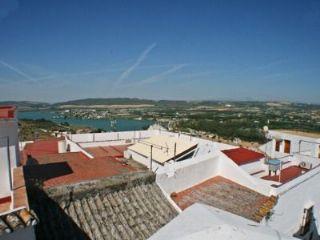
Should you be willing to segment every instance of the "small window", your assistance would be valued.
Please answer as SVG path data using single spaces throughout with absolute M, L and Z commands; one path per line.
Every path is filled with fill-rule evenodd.
M 279 152 L 280 151 L 280 147 L 281 141 L 280 140 L 276 140 L 275 149 L 275 151 Z
M 285 144 L 284 148 L 284 152 L 286 153 L 290 153 L 291 149 L 291 144 L 290 140 L 285 140 L 284 143 Z

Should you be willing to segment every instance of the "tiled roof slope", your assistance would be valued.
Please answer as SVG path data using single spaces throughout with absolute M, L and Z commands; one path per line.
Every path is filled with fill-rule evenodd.
M 26 227 L 33 226 L 37 223 L 37 221 L 33 214 L 26 209 L 24 208 L 20 210 L 19 210 L 0 216 L 0 236 L 6 234 L 8 234 L 12 232 Z
M 209 205 L 255 221 L 260 222 L 270 211 L 276 202 L 274 197 L 270 198 L 222 177 L 218 176 L 178 193 L 172 194 L 172 198 L 181 209 L 185 209 L 194 203 L 199 202 Z
M 135 240 L 140 239 L 146 239 L 167 223 L 177 215 L 176 211 L 167 200 L 155 182 L 142 182 L 134 185 L 130 184 L 125 188 L 120 189 L 116 191 L 109 191 L 93 192 L 82 197 L 70 197 L 70 201 L 63 199 L 59 201 L 55 201 L 43 192 L 37 195 L 33 204 L 40 220 L 36 230 L 37 239 L 117 239 L 122 240 L 131 239 Z

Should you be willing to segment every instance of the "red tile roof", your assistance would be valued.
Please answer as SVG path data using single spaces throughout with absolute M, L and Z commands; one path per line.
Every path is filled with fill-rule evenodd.
M 16 107 L 14 106 L 0 106 L 0 119 L 8 119 L 13 118 L 15 117 L 15 113 Z
M 238 215 L 243 217 L 257 221 L 260 221 L 262 216 L 257 216 L 257 213 L 259 210 L 269 198 L 252 190 L 245 187 L 220 176 L 215 177 L 210 179 L 192 187 L 182 191 L 178 193 L 171 194 L 171 197 L 178 206 L 183 210 L 197 202 L 203 203 Z
M 227 150 L 223 150 L 222 152 L 235 162 L 237 165 L 241 165 L 257 161 L 264 157 L 264 155 L 262 153 L 256 152 L 255 151 L 240 147 L 240 148 L 231 149 Z
M 303 173 L 309 171 L 306 169 L 302 168 L 298 166 L 291 166 L 287 168 L 281 170 L 281 176 L 280 181 L 281 183 L 285 183 L 290 181 L 298 177 L 303 174 Z M 269 175 L 262 177 L 262 179 L 274 181 L 278 182 L 279 180 L 279 175 L 267 176 Z

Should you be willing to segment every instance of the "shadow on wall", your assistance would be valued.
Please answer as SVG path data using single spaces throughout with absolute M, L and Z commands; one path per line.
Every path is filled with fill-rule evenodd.
M 42 240 L 53 239 L 57 240 L 64 239 L 90 239 L 88 235 L 75 223 L 71 217 L 67 215 L 62 207 L 57 202 L 52 199 L 43 191 L 36 187 L 31 188 L 33 189 L 28 189 L 30 206 L 35 212 L 39 219 L 39 222 L 36 226 L 35 231 L 37 240 Z M 66 209 L 69 206 L 65 206 Z

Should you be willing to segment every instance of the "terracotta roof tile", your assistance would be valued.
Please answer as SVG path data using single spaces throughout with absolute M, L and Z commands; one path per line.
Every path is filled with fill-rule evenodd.
M 265 196 L 229 180 L 219 176 L 210 179 L 204 182 L 178 193 L 172 194 L 172 198 L 182 210 L 197 202 L 200 202 L 232 213 L 255 221 L 260 221 L 262 218 L 257 213 L 260 209 L 269 199 L 269 197 Z
M 33 226 L 37 224 L 37 219 L 34 214 L 25 208 L 14 211 L 1 216 L 0 219 L 0 236 L 9 234 L 22 228 Z
M 167 200 L 160 189 L 155 182 L 151 183 L 139 183 L 120 190 L 107 191 L 91 194 L 87 194 L 83 197 L 79 198 L 75 197 L 71 199 L 58 201 L 43 192 L 39 194 L 33 203 L 35 210 L 39 216 L 40 222 L 36 228 L 37 239 L 125 239 L 129 240 L 146 239 L 171 220 L 177 215 L 176 211 Z

